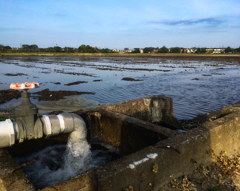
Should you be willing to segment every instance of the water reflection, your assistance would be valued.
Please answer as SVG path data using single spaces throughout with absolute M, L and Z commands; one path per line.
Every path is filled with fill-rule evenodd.
M 0 89 L 8 89 L 11 82 L 18 82 L 35 81 L 39 82 L 41 87 L 30 92 L 34 92 L 48 88 L 53 91 L 62 90 L 80 91 L 95 92 L 95 95 L 84 95 L 85 98 L 96 101 L 102 104 L 112 103 L 154 95 L 159 95 L 163 94 L 173 98 L 174 108 L 174 113 L 178 119 L 189 119 L 201 113 L 205 113 L 239 101 L 240 88 L 238 85 L 240 82 L 240 68 L 238 62 L 214 61 L 200 61 L 156 59 L 146 58 L 102 58 L 88 57 L 84 58 L 80 57 L 14 57 L 10 58 L 0 58 L 0 65 L 1 69 L 0 74 L 1 78 Z M 131 77 L 135 79 L 139 79 L 144 81 L 122 81 L 122 77 Z M 70 86 L 64 84 L 85 80 L 88 83 L 82 83 Z M 27 74 L 25 75 L 10 76 L 5 74 L 19 74 L 17 73 Z M 53 103 L 54 108 L 58 103 Z

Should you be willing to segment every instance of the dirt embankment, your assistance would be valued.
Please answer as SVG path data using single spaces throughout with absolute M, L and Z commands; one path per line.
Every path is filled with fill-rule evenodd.
M 153 53 L 149 53 L 151 54 L 145 53 L 141 54 L 125 53 L 122 54 L 118 53 L 34 53 L 30 53 L 26 56 L 21 53 L 2 53 L 0 56 L 4 57 L 5 56 L 21 56 L 25 57 L 32 56 L 73 56 L 92 57 L 130 57 L 149 58 L 154 58 L 173 59 L 192 60 L 208 60 L 229 61 L 240 61 L 240 54 L 185 54 L 165 53 L 167 54 Z

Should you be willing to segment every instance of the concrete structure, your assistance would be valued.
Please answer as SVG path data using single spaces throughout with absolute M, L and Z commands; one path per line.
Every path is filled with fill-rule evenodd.
M 106 165 L 77 176 L 67 181 L 42 189 L 42 191 L 71 190 L 97 190 L 101 191 L 114 190 L 119 191 L 132 186 L 134 190 L 161 190 L 161 186 L 171 180 L 170 175 L 174 178 L 189 173 L 194 169 L 196 165 L 204 164 L 208 165 L 213 161 L 210 150 L 213 150 L 217 155 L 222 150 L 227 151 L 229 156 L 237 153 L 240 148 L 240 104 L 237 104 L 223 108 L 220 112 L 211 112 L 205 116 L 209 119 L 200 126 L 196 128 L 183 133 L 175 130 L 180 126 L 178 122 L 174 116 L 172 111 L 172 99 L 164 96 L 154 96 L 135 100 L 75 112 L 85 120 L 88 132 L 88 140 L 93 140 L 102 141 L 110 144 L 120 149 L 126 155 Z M 54 138 L 38 140 L 33 140 L 5 149 L 0 149 L 0 191 L 11 190 L 35 190 L 34 185 L 32 185 L 24 174 L 22 170 L 11 173 L 12 170 L 18 166 L 14 161 L 12 156 L 31 152 L 46 145 L 66 141 L 66 136 L 62 135 Z

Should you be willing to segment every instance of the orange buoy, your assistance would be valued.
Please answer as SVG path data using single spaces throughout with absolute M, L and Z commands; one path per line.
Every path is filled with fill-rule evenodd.
M 10 89 L 30 89 L 39 88 L 39 83 L 35 82 L 30 83 L 26 82 L 24 83 L 14 83 L 16 84 L 12 83 L 10 86 Z

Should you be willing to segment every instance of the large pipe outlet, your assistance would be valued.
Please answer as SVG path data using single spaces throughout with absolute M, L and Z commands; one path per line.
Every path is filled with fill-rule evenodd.
M 69 135 L 69 139 L 73 141 L 86 140 L 87 136 L 87 132 L 86 125 L 83 119 L 79 116 L 75 114 L 67 113 L 62 113 L 64 114 L 54 115 L 44 115 L 36 120 L 35 126 L 38 126 L 38 131 L 34 138 L 37 139 L 37 138 L 54 136 L 65 133 L 70 133 Z M 5 119 L 7 120 L 0 122 L 0 148 L 3 148 L 11 146 L 15 144 L 15 143 L 22 142 L 27 139 L 26 133 L 23 129 L 25 128 L 23 127 L 18 127 L 22 125 L 23 124 L 19 123 L 13 122 L 9 119 Z
M 75 139 L 79 140 L 86 139 L 87 135 L 86 125 L 83 119 L 79 116 L 75 114 L 67 113 L 62 113 L 64 114 L 54 115 L 43 115 L 42 119 L 41 117 L 43 124 L 43 130 L 44 134 L 46 137 L 55 136 L 61 133 L 72 133 L 69 135 L 69 139 L 75 140 Z

